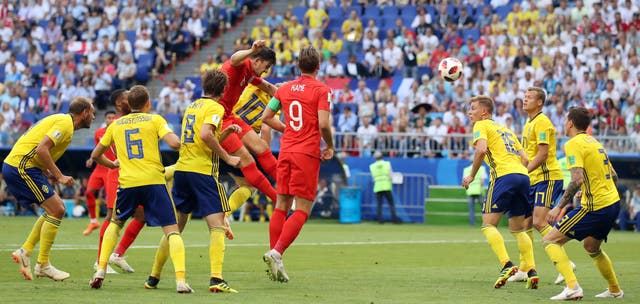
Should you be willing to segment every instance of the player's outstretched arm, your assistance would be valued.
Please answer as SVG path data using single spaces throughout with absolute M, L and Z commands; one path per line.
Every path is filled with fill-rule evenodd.
M 250 49 L 237 51 L 231 56 L 230 61 L 232 62 L 230 62 L 232 66 L 237 66 L 241 65 L 244 61 L 245 59 L 258 52 L 263 48 L 266 44 L 265 40 L 258 40 L 254 41 L 252 46 Z
M 323 160 L 330 160 L 333 156 L 334 150 L 333 135 L 331 129 L 330 112 L 325 110 L 318 110 L 318 119 L 321 135 L 326 145 L 325 149 L 323 151 L 321 156 Z
M 40 160 L 44 165 L 52 174 L 55 180 L 60 183 L 67 185 L 72 185 L 74 181 L 72 177 L 63 175 L 62 173 L 56 165 L 50 153 L 50 149 L 56 144 L 48 136 L 44 136 L 42 140 L 38 145 L 35 150 L 36 153 Z
M 216 127 L 210 124 L 203 124 L 199 135 L 202 141 L 215 153 L 219 155 L 221 159 L 231 166 L 236 167 L 240 161 L 240 157 L 230 155 L 222 148 L 219 141 L 215 135 L 215 129 Z M 233 125 L 222 131 L 222 133 L 226 133 L 225 137 L 229 135 L 231 131 L 225 131 L 227 130 L 231 130 L 234 132 L 240 132 L 241 128 L 237 125 Z M 221 136 L 221 140 L 223 139 Z
M 91 154 L 91 159 L 97 163 L 106 167 L 113 169 L 118 167 L 118 165 L 112 161 L 107 158 L 104 154 L 109 147 L 101 145 L 99 142 L 94 149 Z
M 179 150 L 181 145 L 180 140 L 176 134 L 172 132 L 167 134 L 161 139 L 166 142 L 170 148 L 177 151 L 178 150 Z

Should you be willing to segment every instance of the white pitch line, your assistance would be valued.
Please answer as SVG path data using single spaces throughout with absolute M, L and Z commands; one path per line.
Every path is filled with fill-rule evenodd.
M 295 243 L 295 246 L 340 246 L 363 245 L 399 245 L 422 244 L 456 244 L 479 243 L 485 243 L 487 240 L 402 240 L 398 241 L 370 241 L 352 242 L 348 241 L 342 242 L 321 242 Z M 97 250 L 97 246 L 95 245 L 60 244 L 54 244 L 53 250 Z M 226 242 L 225 246 L 230 247 L 263 247 L 267 246 L 267 243 L 248 243 L 244 244 L 230 243 Z M 21 246 L 23 244 L 5 244 L 1 247 L 11 247 L 9 248 L 1 248 L 0 252 L 10 252 Z M 135 245 L 130 248 L 139 249 L 154 249 L 158 247 L 157 245 Z M 192 248 L 204 248 L 210 246 L 207 242 L 206 244 L 185 244 L 185 247 Z M 513 240 L 505 240 L 505 242 L 510 242 Z

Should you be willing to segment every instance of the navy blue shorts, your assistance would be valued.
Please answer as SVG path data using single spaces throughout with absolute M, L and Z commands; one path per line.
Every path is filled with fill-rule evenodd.
M 529 208 L 524 216 L 527 217 L 532 216 L 534 207 L 540 206 L 541 207 L 545 207 L 550 209 L 554 206 L 557 201 L 561 196 L 563 192 L 563 180 L 555 180 L 553 181 L 542 181 L 534 185 L 529 188 L 529 193 L 528 198 Z
M 509 217 L 526 215 L 525 214 L 528 207 L 528 194 L 530 182 L 529 177 L 523 174 L 508 174 L 498 178 L 490 184 L 487 192 L 487 196 L 483 205 L 482 213 L 499 213 L 506 212 Z
M 190 172 L 179 171 L 175 171 L 172 193 L 176 205 L 176 209 L 183 213 L 187 214 L 196 211 L 203 216 L 207 216 L 212 214 L 230 211 L 230 206 L 227 199 L 225 190 L 223 185 L 218 182 L 213 176 Z
M 40 205 L 41 203 L 55 194 L 55 190 L 44 175 L 41 169 L 35 167 L 33 168 L 22 169 L 3 163 L 2 170 L 3 179 L 5 180 L 9 191 L 17 200 L 22 206 L 27 206 L 33 203 Z
M 599 240 L 606 240 L 609 232 L 614 225 L 615 221 L 619 214 L 620 207 L 620 203 L 616 201 L 616 203 L 596 211 L 588 211 L 581 207 L 576 208 L 567 213 L 555 226 L 555 228 L 568 237 L 580 241 L 589 236 L 593 237 Z
M 173 203 L 167 189 L 166 185 L 162 184 L 156 185 L 149 185 L 127 188 L 118 188 L 115 206 L 115 213 L 119 221 L 125 221 L 133 215 L 136 209 L 140 205 L 144 207 L 145 219 L 148 226 L 165 226 L 177 224 L 176 213 Z

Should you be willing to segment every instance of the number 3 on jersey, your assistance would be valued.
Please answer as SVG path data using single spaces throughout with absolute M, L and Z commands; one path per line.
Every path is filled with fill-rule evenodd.
M 143 150 L 142 139 L 132 139 L 132 135 L 138 134 L 140 129 L 136 128 L 137 129 L 125 130 L 125 138 L 127 151 L 128 159 L 140 159 L 144 158 L 144 154 Z
M 289 125 L 294 131 L 298 131 L 302 129 L 303 125 L 303 121 L 302 106 L 300 102 L 296 100 L 295 100 L 290 104 L 289 109 L 289 116 L 290 118 Z

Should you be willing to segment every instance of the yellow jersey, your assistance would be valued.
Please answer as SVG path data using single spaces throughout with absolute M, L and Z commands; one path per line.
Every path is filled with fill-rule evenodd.
M 105 134 L 100 141 L 101 146 L 109 147 L 115 142 L 117 157 L 120 165 L 119 176 L 119 183 L 121 188 L 127 188 L 150 185 L 165 185 L 164 167 L 160 158 L 159 143 L 159 139 L 172 132 L 165 119 L 159 115 L 135 112 L 122 117 L 116 120 L 108 126 Z
M 237 104 L 234 106 L 233 111 L 235 115 L 251 126 L 256 133 L 260 133 L 262 124 L 262 115 L 264 110 L 271 99 L 272 96 L 250 83 L 245 89 L 239 99 Z
M 321 27 L 325 20 L 329 19 L 329 18 L 327 14 L 324 10 L 320 9 L 317 9 L 311 8 L 309 9 L 308 9 L 304 16 L 304 18 L 308 18 L 308 24 L 309 28 L 313 28 L 313 29 Z
M 555 129 L 552 123 L 546 115 L 541 112 L 532 119 L 528 119 L 524 127 L 522 138 L 522 144 L 530 162 L 535 157 L 538 152 L 538 145 L 545 144 L 549 146 L 548 157 L 538 168 L 529 173 L 531 186 L 543 181 L 563 180 L 563 176 L 560 166 L 556 158 L 556 134 Z
M 203 124 L 209 124 L 215 127 L 214 135 L 218 139 L 221 132 L 222 120 L 225 111 L 223 106 L 211 98 L 203 97 L 193 102 L 186 108 L 182 122 L 181 146 L 179 152 L 179 157 L 174 170 L 186 172 L 191 172 L 218 177 L 218 172 L 219 156 L 210 149 L 204 141 L 200 138 L 200 134 Z
M 208 63 L 206 62 L 202 64 L 200 68 L 200 72 L 203 73 L 209 70 L 217 70 L 222 65 L 216 62 L 210 63 Z
M 589 211 L 595 211 L 611 205 L 620 200 L 616 186 L 612 178 L 612 171 L 611 164 L 605 149 L 596 139 L 589 135 L 581 133 L 568 140 L 565 145 L 566 156 L 569 169 L 576 168 L 584 168 L 584 182 L 581 187 L 582 193 L 581 206 Z
M 54 162 L 56 162 L 64 153 L 71 142 L 74 130 L 73 119 L 70 114 L 53 114 L 41 120 L 19 138 L 6 158 L 4 162 L 14 167 L 22 169 L 37 167 L 44 171 L 47 169 L 36 154 L 35 150 L 45 136 L 49 137 L 51 141 L 55 144 L 49 151 Z
M 522 146 L 512 131 L 501 125 L 496 123 L 492 120 L 486 120 L 475 122 L 473 129 L 473 145 L 480 139 L 485 139 L 487 142 L 487 150 L 484 161 L 490 168 L 490 178 L 491 182 L 502 176 L 509 174 L 522 174 L 527 175 L 527 170 L 522 163 L 518 152 L 522 150 Z

